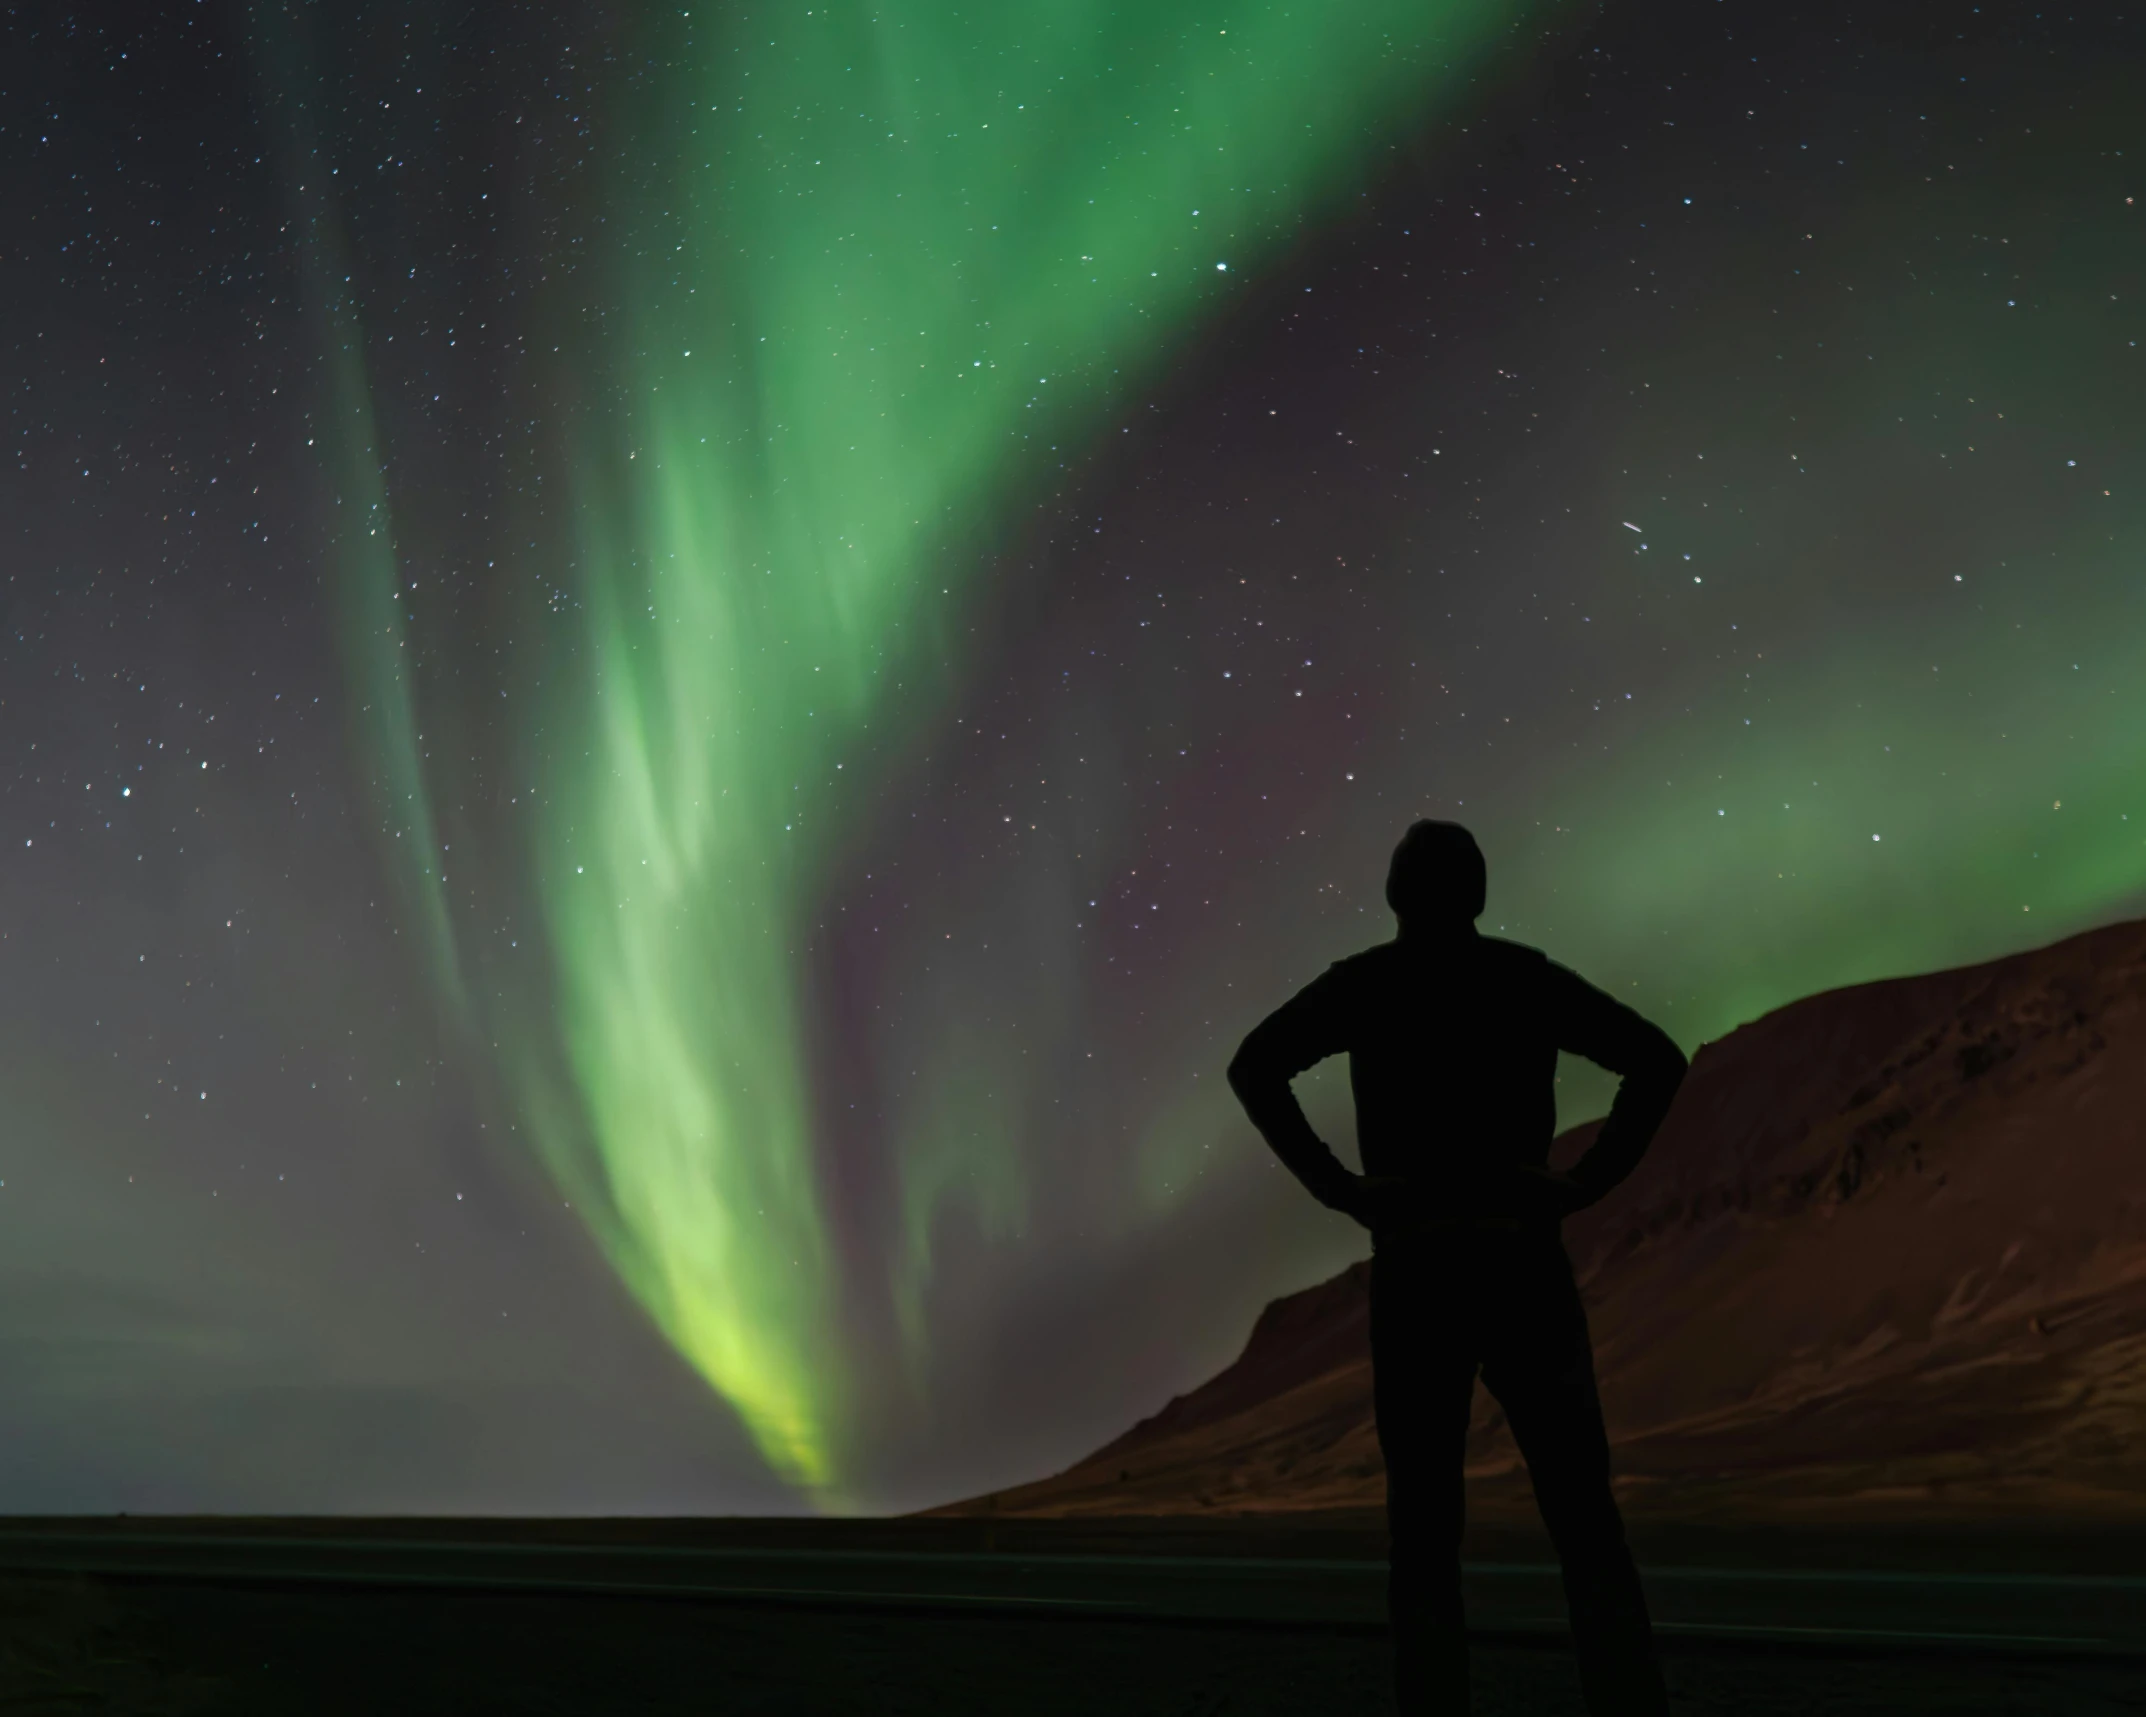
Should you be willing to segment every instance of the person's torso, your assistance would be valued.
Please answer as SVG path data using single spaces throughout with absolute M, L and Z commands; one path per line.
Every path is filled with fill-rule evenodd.
M 1538 950 L 1490 938 L 1418 946 L 1397 939 L 1340 963 L 1351 989 L 1349 1057 L 1364 1172 L 1448 1185 L 1460 1195 L 1474 1176 L 1518 1165 L 1543 1166 L 1555 1127 L 1556 1028 L 1547 1002 L 1553 968 Z

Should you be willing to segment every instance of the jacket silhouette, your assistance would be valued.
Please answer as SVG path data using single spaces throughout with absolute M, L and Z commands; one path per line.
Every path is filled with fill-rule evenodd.
M 1228 1070 L 1232 1088 L 1276 1154 L 1318 1200 L 1359 1220 L 1374 1237 L 1369 1313 L 1377 1429 L 1387 1468 L 1391 1619 L 1401 1717 L 1468 1710 L 1467 1651 L 1458 1556 L 1464 1517 L 1462 1466 L 1476 1374 L 1503 1406 L 1560 1560 L 1588 1709 L 1598 1717 L 1658 1717 L 1668 1711 L 1646 1609 L 1614 1497 L 1585 1314 L 1556 1223 L 1608 1193 L 1634 1169 L 1666 1113 L 1687 1065 L 1673 1041 L 1638 1014 L 1531 948 L 1477 934 L 1486 874 L 1474 838 L 1458 824 L 1424 821 L 1411 827 L 1394 854 L 1386 895 L 1401 925 L 1396 939 L 1335 964 L 1248 1035 Z M 1575 1052 L 1623 1077 L 1594 1144 L 1567 1173 L 1546 1167 L 1555 1126 L 1554 1076 L 1559 1050 Z M 1312 1129 L 1290 1087 L 1295 1075 L 1332 1055 L 1348 1054 L 1363 1174 L 1350 1172 Z

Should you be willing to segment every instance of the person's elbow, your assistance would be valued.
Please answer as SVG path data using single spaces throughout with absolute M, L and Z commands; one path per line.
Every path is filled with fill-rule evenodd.
M 1262 1058 L 1257 1054 L 1256 1033 L 1244 1040 L 1226 1069 L 1226 1078 L 1233 1092 L 1247 1108 L 1251 1107 L 1262 1084 Z

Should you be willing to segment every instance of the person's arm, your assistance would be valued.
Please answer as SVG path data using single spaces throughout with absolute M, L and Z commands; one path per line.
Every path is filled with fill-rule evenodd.
M 1595 1203 L 1623 1181 L 1637 1166 L 1667 1114 L 1687 1068 L 1687 1060 L 1673 1039 L 1638 1013 L 1554 962 L 1551 967 L 1552 1002 L 1559 1045 L 1623 1077 L 1611 1107 L 1593 1143 L 1565 1176 L 1584 1205 Z
M 1347 1047 L 1345 981 L 1338 972 L 1328 971 L 1269 1016 L 1246 1037 L 1226 1072 L 1230 1084 L 1252 1121 L 1277 1157 L 1323 1205 L 1353 1214 L 1353 1195 L 1361 1178 L 1347 1169 L 1311 1126 L 1290 1086 L 1294 1076 Z

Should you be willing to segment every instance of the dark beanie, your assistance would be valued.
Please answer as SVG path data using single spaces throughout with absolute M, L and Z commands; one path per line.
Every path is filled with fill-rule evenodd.
M 1471 922 L 1484 910 L 1486 894 L 1486 865 L 1472 834 L 1458 823 L 1422 819 L 1410 827 L 1394 851 L 1385 887 L 1387 902 L 1400 920 L 1425 924 Z

